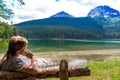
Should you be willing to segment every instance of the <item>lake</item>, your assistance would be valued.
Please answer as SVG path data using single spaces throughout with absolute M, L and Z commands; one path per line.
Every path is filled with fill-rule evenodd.
M 104 49 L 120 49 L 120 40 L 86 40 L 70 39 L 29 39 L 29 41 L 28 48 L 32 50 L 34 52 L 54 51 L 76 51 L 85 50 L 89 50 Z

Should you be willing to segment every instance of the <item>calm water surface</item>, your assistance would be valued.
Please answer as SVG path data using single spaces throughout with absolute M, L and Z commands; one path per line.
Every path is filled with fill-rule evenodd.
M 50 40 L 46 39 L 32 39 L 28 41 L 30 42 L 29 43 L 28 47 L 34 51 L 36 52 L 39 51 L 39 52 L 42 51 L 69 51 L 74 50 L 72 51 L 77 50 L 87 50 L 102 49 L 114 49 L 118 48 L 119 50 L 120 46 L 120 40 L 85 40 L 69 39 L 60 39 L 62 40 L 56 39 L 48 39 Z

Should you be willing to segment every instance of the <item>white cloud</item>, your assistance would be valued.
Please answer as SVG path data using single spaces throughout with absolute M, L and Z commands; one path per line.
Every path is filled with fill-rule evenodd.
M 120 7 L 118 7 L 120 2 L 120 0 L 24 0 L 26 4 L 25 6 L 18 6 L 17 0 L 14 4 L 15 4 L 14 7 L 10 6 L 8 6 L 12 8 L 14 13 L 15 13 L 15 17 L 13 19 L 15 23 L 17 23 L 23 21 L 35 19 L 47 18 L 56 13 L 61 11 L 65 11 L 74 16 L 79 17 L 86 16 L 90 10 L 91 9 L 92 9 L 97 6 L 102 5 L 107 5 L 111 7 L 120 11 Z

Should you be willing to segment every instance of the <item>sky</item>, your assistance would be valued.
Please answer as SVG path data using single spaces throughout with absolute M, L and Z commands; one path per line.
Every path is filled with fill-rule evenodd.
M 7 6 L 11 9 L 13 10 L 14 14 L 12 19 L 13 21 L 13 23 L 18 23 L 30 20 L 37 19 L 41 19 L 50 17 L 50 16 L 55 14 L 61 11 L 64 11 L 76 17 L 83 17 L 87 16 L 87 15 L 91 9 L 92 9 L 98 6 L 108 5 L 109 6 L 112 8 L 116 9 L 116 10 L 120 11 L 120 0 L 24 0 L 25 4 L 25 5 L 20 6 L 18 2 L 16 1 L 18 0 L 6 0 L 7 2 Z

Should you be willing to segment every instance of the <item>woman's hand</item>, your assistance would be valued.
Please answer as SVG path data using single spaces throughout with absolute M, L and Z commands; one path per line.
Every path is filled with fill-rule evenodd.
M 27 57 L 28 58 L 32 59 L 33 58 L 33 54 L 29 51 L 28 50 L 24 50 L 21 54 Z

